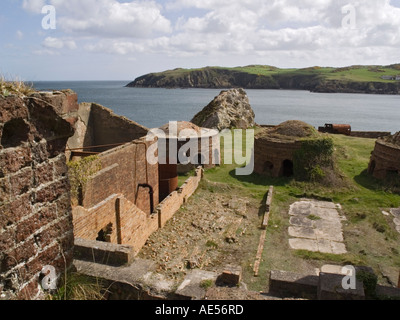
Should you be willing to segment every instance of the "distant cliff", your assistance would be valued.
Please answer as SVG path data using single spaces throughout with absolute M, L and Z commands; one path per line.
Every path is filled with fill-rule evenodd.
M 127 85 L 127 87 L 160 88 L 205 88 L 222 89 L 233 88 L 256 89 L 274 89 L 307 90 L 313 92 L 363 93 L 380 94 L 400 94 L 400 81 L 382 80 L 382 74 L 393 75 L 400 74 L 400 65 L 377 68 L 369 66 L 357 66 L 338 69 L 314 67 L 303 69 L 280 69 L 269 66 L 252 66 L 232 68 L 210 67 L 198 69 L 176 69 L 158 73 L 153 73 L 142 76 Z

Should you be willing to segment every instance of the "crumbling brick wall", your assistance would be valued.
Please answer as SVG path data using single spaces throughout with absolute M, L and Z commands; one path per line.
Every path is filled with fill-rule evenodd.
M 198 187 L 200 182 L 203 177 L 203 168 L 200 167 L 196 169 L 195 176 L 191 177 L 183 184 L 179 190 L 172 193 L 165 199 L 161 202 L 157 208 L 157 210 L 159 217 L 159 227 L 163 228 L 165 225 L 188 199 L 194 194 Z
M 368 172 L 378 179 L 383 179 L 387 178 L 391 174 L 395 174 L 400 180 L 400 144 L 396 144 L 388 142 L 385 138 L 381 138 L 376 141 L 375 147 L 370 159 L 369 167 L 368 168 Z M 400 134 L 396 135 L 400 136 Z
M 108 226 L 112 228 L 107 241 L 117 244 L 131 245 L 138 252 L 152 232 L 158 229 L 158 217 L 154 215 L 155 209 L 159 202 L 158 171 L 158 164 L 151 165 L 147 162 L 146 155 L 148 148 L 157 141 L 147 141 L 143 138 L 99 154 L 98 159 L 102 169 L 88 179 L 85 189 L 82 203 L 73 209 L 75 237 L 90 240 L 96 240 L 101 232 Z
M 74 134 L 71 124 L 75 121 L 67 115 L 77 107 L 76 96 L 71 92 L 60 92 L 53 94 L 47 93 L 45 97 L 38 93 L 26 98 L 11 96 L 5 98 L 0 96 L 0 294 L 19 299 L 37 299 L 40 293 L 38 276 L 44 266 L 52 265 L 58 275 L 71 266 L 73 254 L 73 230 L 69 191 L 69 182 L 64 151 L 68 138 Z M 60 115 L 64 115 L 67 120 L 63 119 Z

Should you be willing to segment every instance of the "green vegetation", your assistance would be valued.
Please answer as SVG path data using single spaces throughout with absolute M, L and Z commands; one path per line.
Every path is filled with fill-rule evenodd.
M 85 188 L 87 183 L 91 177 L 101 169 L 101 164 L 97 155 L 93 155 L 77 161 L 72 161 L 68 162 L 70 184 L 71 186 L 71 196 L 73 201 L 77 201 L 78 205 L 81 205 L 84 197 Z
M 228 68 L 216 67 L 219 69 L 223 69 L 265 76 L 278 75 L 284 75 L 289 76 L 316 75 L 328 80 L 340 80 L 362 82 L 394 82 L 390 80 L 383 80 L 381 76 L 397 76 L 400 72 L 398 65 L 386 66 L 354 66 L 342 68 L 320 67 L 314 67 L 299 69 L 282 69 L 270 66 L 256 65 L 251 65 L 251 66 Z M 194 70 L 188 69 L 179 69 L 183 72 L 188 72 Z
M 35 91 L 33 88 L 22 81 L 18 80 L 8 81 L 2 76 L 0 78 L 0 95 L 5 96 L 5 97 L 10 95 L 25 96 Z
M 209 67 L 193 69 L 184 69 L 180 68 L 157 73 L 148 74 L 138 78 L 126 86 L 151 87 L 183 87 L 216 88 L 239 87 L 246 89 L 296 89 L 320 92 L 349 92 L 382 93 L 399 94 L 400 81 L 385 79 L 381 77 L 394 77 L 400 74 L 400 64 L 386 66 L 353 66 L 341 68 L 323 67 L 318 66 L 300 69 L 282 69 L 266 65 L 253 65 L 241 67 Z
M 205 177 L 207 181 L 218 183 L 218 187 L 207 184 L 207 188 L 211 188 L 210 192 L 218 192 L 217 188 L 226 188 L 232 196 L 246 197 L 256 200 L 262 209 L 269 186 L 273 185 L 275 189 L 269 224 L 258 278 L 254 278 L 252 265 L 256 256 L 257 247 L 249 247 L 248 255 L 243 257 L 244 282 L 253 290 L 264 290 L 268 284 L 269 270 L 283 270 L 302 273 L 309 273 L 325 264 L 355 265 L 363 265 L 372 267 L 382 282 L 386 283 L 381 274 L 382 267 L 386 270 L 392 270 L 393 277 L 397 277 L 400 266 L 400 256 L 395 253 L 400 246 L 400 236 L 395 230 L 392 217 L 385 217 L 381 211 L 400 206 L 400 194 L 391 189 L 385 183 L 374 178 L 367 173 L 367 169 L 371 153 L 375 144 L 375 140 L 358 138 L 340 135 L 325 135 L 331 141 L 326 149 L 333 152 L 341 183 L 334 187 L 322 183 L 317 180 L 309 181 L 298 181 L 293 178 L 275 178 L 262 176 L 255 174 L 248 176 L 235 176 L 235 164 L 223 164 L 219 167 L 205 171 Z M 288 243 L 289 206 L 303 197 L 332 201 L 341 205 L 341 213 L 348 219 L 342 223 L 346 247 L 349 253 L 343 255 L 325 254 L 314 252 L 290 250 Z M 243 147 L 252 148 L 252 143 L 243 139 Z M 252 235 L 258 240 L 262 230 Z M 224 139 L 221 139 L 222 151 L 224 146 Z M 262 217 L 260 213 L 260 226 Z M 231 147 L 226 149 L 231 152 Z
M 213 280 L 204 280 L 200 283 L 200 287 L 206 290 L 212 287 L 214 283 Z
M 51 300 L 104 300 L 104 296 L 107 291 L 103 287 L 101 283 L 96 279 L 77 273 L 73 272 L 69 272 L 64 275 L 60 281 L 60 286 L 57 292 L 48 295 L 46 299 Z
M 324 138 L 306 140 L 302 141 L 302 145 L 300 149 L 295 152 L 293 164 L 294 164 L 294 171 L 296 179 L 310 181 L 321 181 L 325 178 L 327 170 L 332 170 L 334 165 L 333 156 L 334 147 L 332 138 L 322 137 Z

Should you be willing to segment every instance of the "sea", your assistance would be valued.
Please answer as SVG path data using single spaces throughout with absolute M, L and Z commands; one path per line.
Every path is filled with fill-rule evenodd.
M 339 93 L 312 93 L 307 91 L 287 90 L 246 90 L 249 99 L 256 116 L 256 123 L 266 125 L 276 125 L 288 120 L 300 120 L 308 123 L 316 127 L 325 125 L 325 123 L 350 124 L 354 131 L 389 131 L 393 133 L 400 131 L 400 95 L 343 94 Z M 189 121 L 221 92 L 221 89 L 174 89 L 152 88 L 129 88 L 125 86 L 131 81 L 47 81 L 33 82 L 34 88 L 41 91 L 71 89 L 77 93 L 79 102 L 95 102 L 113 110 L 117 114 L 128 118 L 149 128 L 157 128 L 171 121 Z

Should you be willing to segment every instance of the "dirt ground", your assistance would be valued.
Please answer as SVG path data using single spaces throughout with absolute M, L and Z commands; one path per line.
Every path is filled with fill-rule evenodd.
M 158 231 L 151 236 L 139 254 L 140 258 L 154 260 L 158 266 L 157 271 L 168 279 L 173 280 L 178 284 L 191 269 L 198 268 L 209 271 L 222 272 L 225 266 L 231 264 L 245 268 L 254 263 L 259 240 L 261 220 L 260 209 L 261 204 L 254 199 L 242 198 L 230 194 L 228 186 L 215 184 L 210 182 L 203 182 L 198 190 L 167 224 L 164 228 Z

